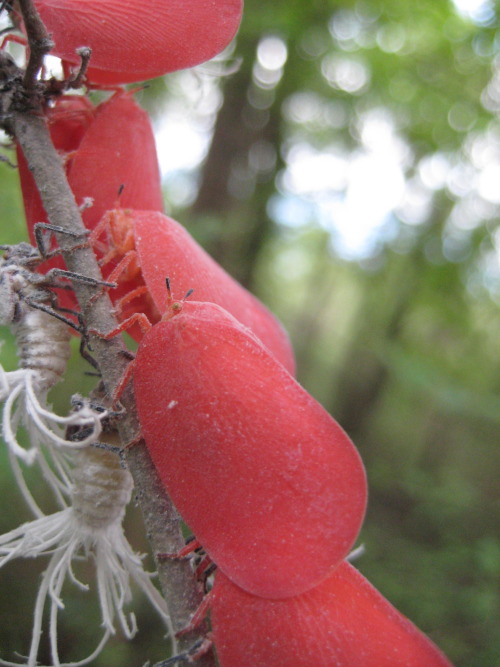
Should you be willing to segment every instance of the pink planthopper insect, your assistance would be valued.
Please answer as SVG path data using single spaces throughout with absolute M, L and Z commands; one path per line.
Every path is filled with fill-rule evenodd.
M 295 373 L 295 364 L 293 352 L 288 336 L 280 322 L 260 301 L 233 279 L 224 269 L 213 260 L 180 224 L 160 212 L 129 209 L 116 209 L 106 213 L 91 235 L 91 244 L 102 243 L 101 254 L 106 247 L 109 252 L 102 258 L 103 274 L 107 280 L 118 282 L 118 289 L 111 292 L 119 318 L 125 321 L 135 313 L 144 313 L 151 323 L 158 322 L 167 307 L 165 276 L 169 276 L 179 292 L 185 292 L 195 284 L 197 300 L 216 303 L 226 309 L 243 324 L 251 329 L 291 374 Z M 139 341 L 143 335 L 136 325 L 129 333 Z M 105 234 L 105 241 L 100 240 Z
M 140 344 L 133 368 L 138 414 L 147 446 L 167 490 L 181 514 L 211 558 L 233 582 L 253 594 L 268 598 L 282 598 L 297 595 L 317 585 L 348 553 L 360 529 L 366 506 L 366 480 L 363 464 L 356 449 L 341 427 L 294 379 L 251 332 L 222 308 L 212 303 L 172 302 L 163 320 L 151 328 Z
M 54 41 L 53 55 L 61 57 L 66 70 L 78 63 L 77 49 L 83 45 L 92 48 L 92 57 L 85 75 L 89 83 L 108 87 L 151 79 L 176 70 L 194 66 L 212 58 L 223 50 L 234 36 L 240 23 L 243 5 L 242 0 L 218 0 L 212 3 L 201 0 L 179 0 L 169 2 L 124 0 L 34 0 L 34 4 Z
M 294 664 L 303 667 L 428 667 L 452 667 L 449 661 L 430 639 L 397 610 L 348 562 L 342 562 L 321 584 L 301 595 L 281 600 L 270 600 L 251 595 L 237 586 L 219 570 L 215 574 L 214 585 L 209 597 L 212 627 L 212 638 L 216 648 L 220 667 L 252 667 L 263 664 L 267 667 L 287 667 Z

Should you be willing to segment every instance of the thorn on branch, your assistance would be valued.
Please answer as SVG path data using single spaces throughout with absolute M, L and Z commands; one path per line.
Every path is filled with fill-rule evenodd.
M 72 72 L 68 78 L 63 80 L 52 78 L 46 82 L 46 87 L 44 91 L 44 94 L 46 98 L 59 95 L 71 89 L 77 89 L 82 87 L 84 78 L 90 61 L 92 51 L 91 51 L 90 47 L 81 47 L 76 50 L 76 53 L 80 56 L 81 60 L 80 66 L 76 72 Z
M 67 83 L 69 88 L 79 88 L 82 84 L 82 80 L 85 76 L 88 65 L 90 61 L 92 50 L 88 47 L 80 47 L 77 52 L 81 59 L 81 64 L 76 76 L 70 76 Z

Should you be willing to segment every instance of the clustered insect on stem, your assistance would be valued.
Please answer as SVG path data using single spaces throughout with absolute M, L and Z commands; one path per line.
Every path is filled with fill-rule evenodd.
M 101 414 L 88 411 L 62 418 L 46 408 L 46 394 L 63 377 L 70 354 L 70 326 L 79 329 L 71 319 L 54 309 L 55 295 L 47 286 L 67 288 L 68 283 L 61 283 L 55 278 L 33 271 L 33 267 L 39 264 L 42 259 L 36 250 L 27 244 L 10 247 L 3 246 L 4 255 L 0 261 L 0 324 L 11 326 L 18 348 L 19 370 L 6 372 L 0 367 L 1 398 L 5 402 L 2 422 L 3 436 L 12 453 L 26 463 L 32 463 L 43 450 L 43 446 L 62 446 L 71 444 L 57 432 L 58 425 L 65 426 L 77 422 L 83 425 L 93 425 L 93 430 L 80 446 L 85 447 L 99 436 Z M 17 440 L 16 433 L 21 423 L 30 433 L 31 450 L 24 449 Z
M 58 610 L 65 608 L 60 593 L 67 578 L 81 590 L 88 590 L 88 585 L 80 581 L 73 572 L 74 563 L 83 558 L 94 560 L 101 613 L 101 623 L 104 633 L 98 649 L 115 633 L 115 616 L 125 637 L 130 639 L 136 634 L 137 627 L 134 614 L 126 615 L 124 608 L 132 599 L 130 579 L 141 589 L 165 623 L 169 632 L 173 635 L 167 608 L 164 601 L 143 568 L 142 558 L 132 550 L 123 532 L 122 520 L 132 492 L 133 484 L 129 471 L 121 466 L 119 458 L 112 452 L 102 448 L 88 448 L 66 452 L 64 475 L 64 509 L 48 516 L 44 515 L 5 534 L 0 537 L 0 568 L 19 555 L 26 558 L 50 555 L 47 568 L 43 574 L 36 601 L 31 644 L 27 665 L 36 664 L 42 630 L 42 618 L 47 598 L 50 602 L 50 623 L 49 632 L 51 651 L 54 664 L 60 664 L 57 636 Z M 97 654 L 93 654 L 77 664 L 85 664 Z
M 0 373 L 0 397 L 4 402 L 3 432 L 16 478 L 35 519 L 0 536 L 0 568 L 15 558 L 49 557 L 36 598 L 31 645 L 25 661 L 19 663 L 0 658 L 0 665 L 38 665 L 44 609 L 49 608 L 49 641 L 53 666 L 88 664 L 96 657 L 118 624 L 127 639 L 137 631 L 134 613 L 125 609 L 131 598 L 130 580 L 139 586 L 167 626 L 175 656 L 158 664 L 162 667 L 182 660 L 212 666 L 211 640 L 202 624 L 209 607 L 212 611 L 212 633 L 221 667 L 364 665 L 368 667 L 444 667 L 450 663 L 427 638 L 402 616 L 347 562 L 364 517 L 367 491 L 363 463 L 346 433 L 294 379 L 295 361 L 288 336 L 274 315 L 216 264 L 177 222 L 164 215 L 159 171 L 150 123 L 129 92 L 120 89 L 96 107 L 84 96 L 60 95 L 76 85 L 124 85 L 201 62 L 219 52 L 235 34 L 241 16 L 242 0 L 190 1 L 171 8 L 150 1 L 96 0 L 91 9 L 74 0 L 20 0 L 20 23 L 29 41 L 30 57 L 23 75 L 9 57 L 3 57 L 3 125 L 16 139 L 28 228 L 43 257 L 27 244 L 7 249 L 0 265 L 1 322 L 11 327 L 19 345 L 19 370 Z M 104 635 L 89 657 L 66 664 L 58 640 L 58 611 L 63 608 L 62 587 L 67 578 L 82 591 L 88 589 L 73 568 L 80 557 L 93 560 Z M 172 539 L 152 541 L 159 572 L 167 567 L 173 581 L 161 580 L 168 602 L 164 602 L 125 536 L 122 521 L 135 482 L 139 498 L 156 495 L 154 484 L 163 484 L 197 539 L 180 549 L 179 520 L 168 500 L 153 517 L 155 524 L 168 522 Z M 92 347 L 109 403 L 77 398 L 68 417 L 57 416 L 46 404 L 48 390 L 63 376 L 68 358 L 71 326 Z M 22 469 L 36 460 L 61 510 L 47 516 L 32 495 Z M 60 82 L 39 79 L 45 55 L 53 46 L 67 74 L 80 61 L 80 70 Z M 131 24 L 149 12 L 148 50 L 129 43 Z M 114 431 L 116 425 L 127 446 L 118 452 L 97 440 L 101 430 Z M 139 344 L 137 356 L 127 367 L 127 353 L 115 337 L 127 329 Z M 127 384 L 133 378 L 142 435 L 134 431 L 134 410 Z M 16 433 L 21 426 L 27 431 L 31 448 L 23 448 Z M 193 564 L 182 559 L 201 545 L 204 554 Z M 123 397 L 125 409 L 118 415 L 106 405 Z M 147 469 L 143 436 L 156 469 Z M 54 233 L 55 243 L 47 247 L 41 229 Z M 53 172 L 39 162 L 42 146 Z M 184 298 L 177 300 L 171 295 L 171 283 Z M 53 45 L 38 11 L 53 36 Z M 96 256 L 106 279 L 100 278 Z M 70 277 L 74 291 L 65 289 Z

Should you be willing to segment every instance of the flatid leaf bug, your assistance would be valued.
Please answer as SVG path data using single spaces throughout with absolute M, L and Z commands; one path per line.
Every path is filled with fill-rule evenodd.
M 108 211 L 90 236 L 91 244 L 106 231 L 108 254 L 104 259 L 103 274 L 107 279 L 118 283 L 118 289 L 111 291 L 117 314 L 122 320 L 133 317 L 133 313 L 144 313 L 152 324 L 159 321 L 161 314 L 165 313 L 171 299 L 165 289 L 165 277 L 169 277 L 177 292 L 184 293 L 194 287 L 197 301 L 209 301 L 222 306 L 244 325 L 249 327 L 287 369 L 291 374 L 295 372 L 294 354 L 287 333 L 276 317 L 255 297 L 238 283 L 219 265 L 213 260 L 180 224 L 160 212 L 121 208 Z M 129 331 L 136 340 L 140 340 L 143 334 L 137 326 Z M 107 259 L 113 261 L 108 267 Z
M 92 49 L 90 65 L 86 71 L 87 80 L 94 84 L 111 85 L 143 81 L 180 69 L 194 66 L 215 56 L 227 46 L 235 34 L 240 22 L 243 4 L 242 0 L 218 0 L 210 2 L 203 0 L 179 0 L 164 2 L 153 0 L 95 0 L 91 2 L 79 0 L 33 0 L 35 5 L 55 43 L 52 53 L 69 64 L 79 64 L 76 48 L 84 45 Z
M 316 587 L 298 596 L 280 600 L 270 600 L 251 595 L 237 586 L 221 571 L 217 570 L 210 599 L 212 635 L 221 667 L 254 667 L 259 664 L 268 667 L 287 667 L 291 665 L 308 667 L 452 667 L 445 655 L 412 623 L 398 611 L 348 562 L 342 562 L 327 578 Z
M 261 597 L 280 598 L 296 595 L 318 584 L 347 554 L 357 535 L 365 513 L 366 495 L 365 471 L 357 450 L 340 426 L 298 383 L 250 331 L 215 303 L 174 302 L 162 321 L 150 329 L 142 339 L 134 364 L 134 384 L 139 418 L 147 446 L 165 486 L 180 513 L 216 564 L 239 586 Z

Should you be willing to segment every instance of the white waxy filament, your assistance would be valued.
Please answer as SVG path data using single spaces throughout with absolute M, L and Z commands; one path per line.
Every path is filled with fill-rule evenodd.
M 40 446 L 57 447 L 84 447 L 97 439 L 100 432 L 100 421 L 104 415 L 91 411 L 75 413 L 62 417 L 49 410 L 46 405 L 46 397 L 49 390 L 63 377 L 71 351 L 70 346 L 70 334 L 68 325 L 44 312 L 36 310 L 27 310 L 19 323 L 12 325 L 18 346 L 19 369 L 7 373 L 0 365 L 0 401 L 4 401 L 2 428 L 3 438 L 10 450 L 26 464 L 32 464 L 40 453 Z M 67 440 L 60 434 L 60 428 L 71 424 L 93 426 L 93 431 L 86 439 L 76 443 Z M 18 443 L 17 432 L 20 424 L 30 432 L 31 440 L 31 449 L 27 450 Z
M 53 667 L 85 665 L 93 660 L 103 647 L 110 635 L 115 633 L 115 617 L 127 639 L 133 637 L 137 630 L 134 613 L 127 614 L 124 609 L 132 598 L 130 583 L 131 578 L 144 593 L 166 624 L 173 640 L 174 636 L 165 602 L 151 581 L 152 575 L 144 571 L 141 556 L 135 553 L 125 537 L 122 522 L 132 492 L 133 482 L 129 472 L 121 466 L 118 455 L 106 450 L 91 447 L 71 452 L 69 473 L 72 484 L 71 505 L 55 514 L 38 518 L 0 536 L 0 567 L 18 557 L 28 558 L 49 555 L 49 564 L 42 577 L 35 604 L 31 647 L 25 663 L 15 663 L 0 659 L 0 666 L 22 665 L 36 667 L 42 628 L 43 612 L 46 604 L 50 604 L 49 633 Z M 68 579 L 84 592 L 90 587 L 77 579 L 72 568 L 73 560 L 94 559 L 96 583 L 104 634 L 93 654 L 78 662 L 60 663 L 57 635 L 58 612 L 65 608 L 61 593 L 64 582 Z

